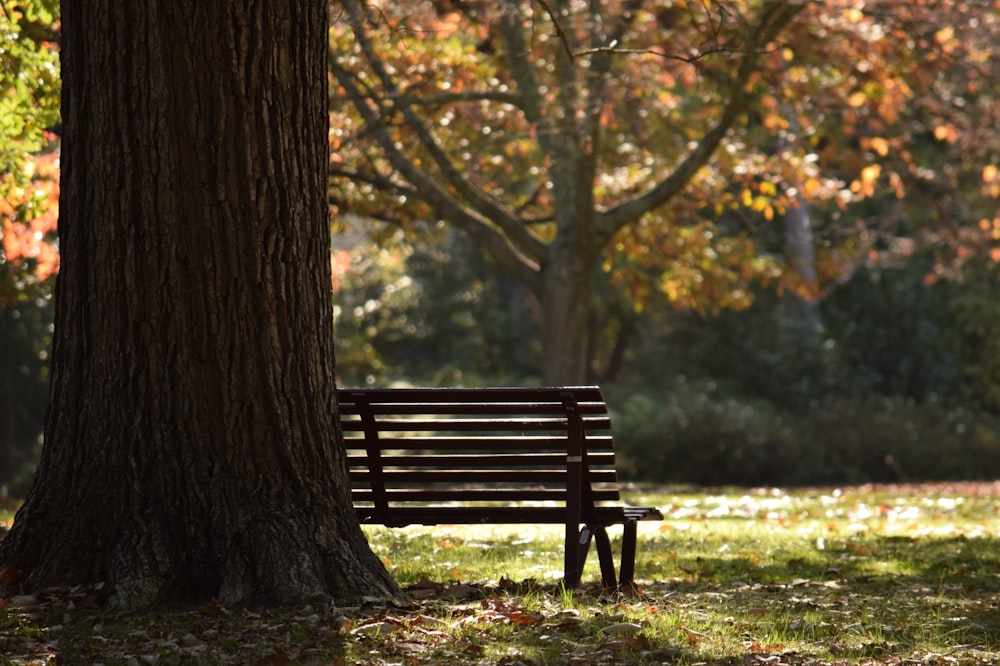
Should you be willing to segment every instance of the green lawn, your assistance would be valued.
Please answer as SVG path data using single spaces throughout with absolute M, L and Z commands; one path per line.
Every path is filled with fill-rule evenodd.
M 634 490 L 628 500 L 660 507 L 668 519 L 639 525 L 638 596 L 606 595 L 599 590 L 596 556 L 588 563 L 583 590 L 565 591 L 558 583 L 562 568 L 561 528 L 483 526 L 368 530 L 374 549 L 410 593 L 413 604 L 407 608 L 336 608 L 321 604 L 285 609 L 224 609 L 213 603 L 121 618 L 87 607 L 87 590 L 59 590 L 8 602 L 0 610 L 0 664 L 52 663 L 155 664 L 645 664 L 1000 664 L 1000 489 L 991 485 L 962 484 L 889 488 L 718 491 Z

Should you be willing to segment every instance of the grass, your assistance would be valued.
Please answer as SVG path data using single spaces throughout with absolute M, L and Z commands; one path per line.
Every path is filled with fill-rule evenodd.
M 605 594 L 598 588 L 596 557 L 588 563 L 583 589 L 567 591 L 561 584 L 561 527 L 483 526 L 368 530 L 372 546 L 412 597 L 410 608 L 338 608 L 320 604 L 278 609 L 224 609 L 213 603 L 128 616 L 112 616 L 87 605 L 87 591 L 57 590 L 0 606 L 0 664 L 496 664 L 500 665 L 593 664 L 763 665 L 768 664 L 1000 664 L 1000 518 L 995 487 L 942 485 L 846 489 L 700 491 L 636 489 L 628 500 L 660 507 L 668 519 L 640 525 L 637 570 L 640 595 Z M 12 516 L 0 513 L 0 527 Z

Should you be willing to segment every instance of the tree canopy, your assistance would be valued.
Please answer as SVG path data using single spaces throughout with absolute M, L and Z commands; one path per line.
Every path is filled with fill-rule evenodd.
M 336 80 L 332 143 L 337 149 L 331 193 L 335 206 L 406 228 L 441 219 L 465 231 L 504 270 L 524 284 L 538 299 L 548 381 L 581 379 L 582 312 L 591 306 L 593 279 L 610 282 L 640 307 L 652 293 L 665 293 L 676 306 L 709 309 L 747 306 L 755 283 L 773 284 L 813 298 L 865 262 L 892 258 L 916 244 L 941 246 L 940 274 L 949 271 L 971 253 L 991 254 L 995 219 L 996 104 L 998 15 L 995 5 L 965 1 L 901 3 L 655 2 L 456 3 L 431 0 L 403 7 L 348 2 L 334 26 L 330 65 Z M 774 221 L 804 202 L 818 209 L 817 283 L 808 284 L 770 238 Z
M 31 0 L 15 3 L 4 0 L 0 6 L 0 77 L 3 92 L 0 96 L 0 237 L 0 302 L 11 304 L 20 299 L 31 298 L 32 286 L 54 274 L 58 266 L 58 257 L 54 242 L 58 192 L 58 157 L 53 148 L 59 121 L 59 102 L 60 82 L 57 49 L 59 24 L 57 18 L 58 2 L 54 0 Z

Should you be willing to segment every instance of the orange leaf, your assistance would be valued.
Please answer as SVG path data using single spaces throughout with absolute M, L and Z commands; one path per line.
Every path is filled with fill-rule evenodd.
M 540 622 L 545 618 L 541 614 L 533 611 L 525 611 L 515 610 L 504 614 L 514 623 L 523 626 L 533 625 Z
M 7 587 L 13 587 L 23 582 L 27 579 L 27 573 L 13 566 L 5 566 L 0 571 L 0 586 Z
M 870 142 L 872 149 L 881 156 L 886 156 L 889 151 L 889 145 L 886 139 L 879 137 L 873 137 Z
M 867 185 L 875 182 L 879 177 L 881 173 L 881 165 L 877 164 L 866 166 L 861 172 L 861 182 Z

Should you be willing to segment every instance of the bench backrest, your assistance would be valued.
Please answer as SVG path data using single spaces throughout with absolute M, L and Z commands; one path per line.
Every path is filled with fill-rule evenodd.
M 452 506 L 456 503 L 489 506 L 524 502 L 547 506 L 559 505 L 573 519 L 584 518 L 597 502 L 619 499 L 614 452 L 607 407 L 598 386 L 579 387 L 462 389 L 458 388 L 345 389 L 338 390 L 342 427 L 348 452 L 354 502 L 365 522 L 399 524 L 393 510 L 402 507 Z

